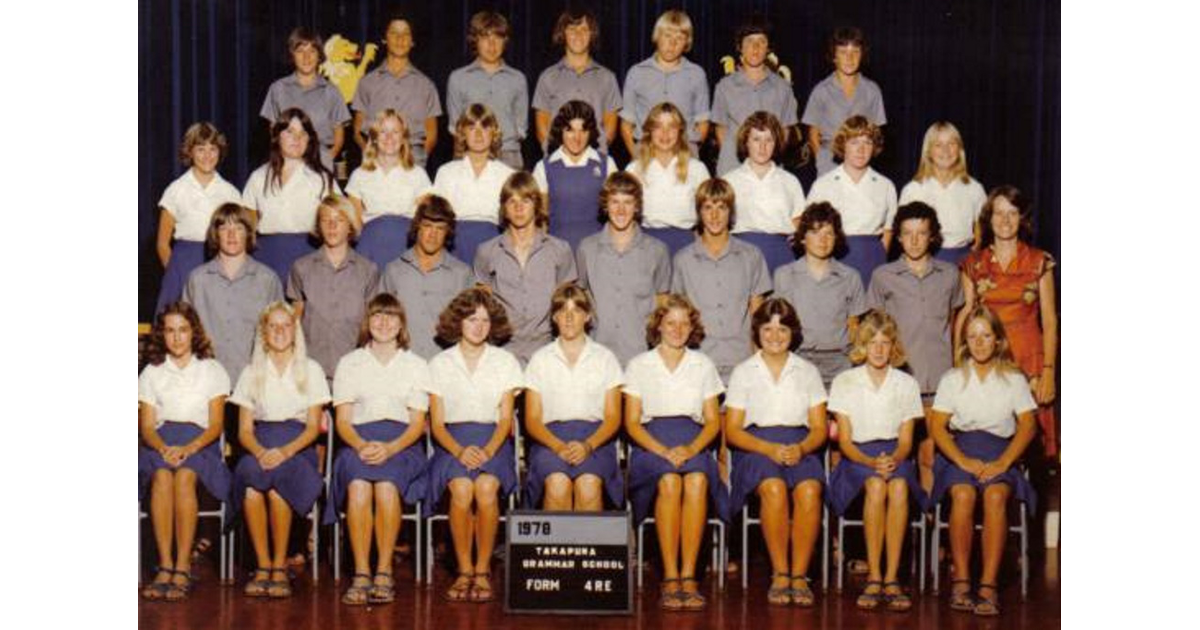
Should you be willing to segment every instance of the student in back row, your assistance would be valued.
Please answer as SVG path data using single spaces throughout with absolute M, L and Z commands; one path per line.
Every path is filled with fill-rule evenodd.
M 529 96 L 526 78 L 522 72 L 506 64 L 504 60 L 504 52 L 510 36 L 509 22 L 502 14 L 492 11 L 481 11 L 473 14 L 468 24 L 467 45 L 475 57 L 471 64 L 457 69 L 450 74 L 446 89 L 446 107 L 450 132 L 454 135 L 456 122 L 469 104 L 480 103 L 485 105 L 497 116 L 503 140 L 499 160 L 516 170 L 522 170 L 524 166 L 520 145 L 528 133 Z

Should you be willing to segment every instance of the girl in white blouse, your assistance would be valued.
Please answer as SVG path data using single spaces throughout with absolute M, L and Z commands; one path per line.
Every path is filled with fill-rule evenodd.
M 818 368 L 794 353 L 801 343 L 801 327 L 795 308 L 784 298 L 769 298 L 757 309 L 752 320 L 752 340 L 760 350 L 733 370 L 726 400 L 726 440 L 734 448 L 730 513 L 735 515 L 752 491 L 759 497 L 763 533 L 772 565 L 772 581 L 768 593 L 768 604 L 811 607 L 815 601 L 806 576 L 821 521 L 821 500 L 824 471 L 820 450 L 826 440 L 826 393 Z M 795 508 L 789 528 L 789 495 Z M 789 539 L 791 543 L 790 564 L 788 552 Z
M 426 502 L 431 512 L 449 489 L 449 522 L 459 575 L 444 596 L 451 601 L 487 602 L 495 598 L 490 578 L 490 562 L 498 527 L 500 500 L 514 490 L 517 482 L 513 441 L 514 398 L 524 383 L 520 365 L 514 355 L 496 346 L 504 343 L 513 335 L 505 312 L 499 301 L 483 288 L 471 288 L 457 295 L 442 312 L 437 328 L 439 341 L 454 345 L 432 358 L 429 367 L 431 381 L 430 412 L 431 428 L 436 447 L 427 469 L 428 487 Z
M 627 165 L 626 171 L 638 177 L 643 185 L 644 206 L 643 227 L 647 233 L 664 242 L 668 247 L 671 256 L 694 240 L 692 229 L 696 222 L 694 206 L 695 193 L 700 184 L 709 178 L 708 170 L 700 160 L 692 156 L 686 136 L 684 117 L 678 108 L 669 102 L 662 102 L 651 109 L 643 125 L 643 134 L 638 146 L 636 159 Z
M 197 520 L 196 481 L 200 480 L 211 495 L 222 501 L 228 496 L 230 475 L 218 446 L 223 427 L 225 400 L 230 388 L 228 376 L 218 362 L 195 310 L 188 303 L 176 302 L 166 306 L 154 327 L 147 352 L 149 363 L 139 378 L 139 422 L 142 441 L 139 463 L 139 478 L 148 478 L 150 497 L 149 511 L 159 558 L 156 578 L 143 589 L 142 596 L 150 600 L 178 601 L 187 598 L 191 585 L 191 551 Z M 144 499 L 145 487 L 139 487 L 139 500 Z
M 409 340 L 405 312 L 399 300 L 390 293 L 380 293 L 368 303 L 359 338 L 360 347 L 341 358 L 336 369 L 333 388 L 337 433 L 347 447 L 340 450 L 334 463 L 324 521 L 334 523 L 341 508 L 347 514 L 347 530 L 356 570 L 342 602 L 349 605 L 388 603 L 394 600 L 393 555 L 401 524 L 401 497 L 411 504 L 423 499 L 425 492 L 423 472 L 427 462 L 421 440 L 424 434 L 430 384 L 427 364 L 422 358 L 408 351 Z M 377 550 L 377 569 L 372 579 L 369 560 L 373 532 Z
M 720 432 L 719 396 L 725 391 L 713 361 L 696 349 L 705 335 L 699 312 L 684 296 L 669 293 L 651 315 L 646 328 L 647 343 L 654 349 L 632 358 L 626 370 L 625 397 L 625 428 L 633 444 L 629 462 L 629 493 L 636 525 L 650 516 L 652 507 L 663 565 L 661 608 L 668 610 L 699 610 L 707 606 L 694 571 L 707 518 L 708 498 L 712 498 L 719 516 L 727 521 L 728 492 L 720 480 L 713 445 Z
M 525 373 L 525 425 L 529 436 L 535 443 L 529 451 L 529 467 L 525 488 L 528 505 L 537 505 L 545 492 L 544 510 L 600 511 L 603 507 L 604 489 L 614 507 L 623 505 L 624 489 L 613 440 L 620 428 L 622 369 L 614 353 L 588 337 L 593 308 L 588 294 L 575 283 L 559 286 L 551 298 L 551 323 L 556 339 L 533 354 Z
M 872 310 L 866 314 L 858 326 L 850 359 L 859 366 L 839 374 L 832 383 L 828 406 L 838 422 L 838 444 L 843 456 L 830 475 L 827 499 L 839 517 L 864 488 L 863 527 L 867 551 L 868 581 L 856 603 L 859 608 L 873 610 L 883 603 L 890 611 L 911 610 L 912 603 L 896 579 L 903 542 L 909 525 L 908 514 L 910 496 L 915 494 L 919 505 L 924 503 L 913 462 L 909 460 L 915 421 L 923 416 L 919 385 L 913 377 L 896 368 L 906 362 L 895 321 L 882 310 Z M 881 558 L 885 545 L 887 552 L 886 573 L 881 572 Z
M 957 367 L 946 373 L 939 385 L 930 416 L 930 432 L 940 451 L 935 462 L 933 500 L 939 500 L 948 492 L 951 498 L 949 529 L 953 567 L 951 597 L 951 609 L 975 612 L 979 616 L 999 615 L 997 576 L 1008 532 L 1007 504 L 1011 495 L 1026 503 L 1030 512 L 1036 511 L 1035 494 L 1028 480 L 1014 466 L 1036 435 L 1034 412 L 1038 409 L 1024 375 L 1014 362 L 1002 324 L 987 307 L 978 306 L 966 317 L 965 342 L 957 351 Z M 982 567 L 976 598 L 972 599 L 969 573 L 976 499 L 983 494 Z
M 286 565 L 287 544 L 293 513 L 306 514 L 311 510 L 323 487 L 313 443 L 319 432 L 318 425 L 324 405 L 330 401 L 329 387 L 318 362 L 307 357 L 303 333 L 296 312 L 284 302 L 273 302 L 260 316 L 251 364 L 241 373 L 230 401 L 239 406 L 239 440 L 246 452 L 234 470 L 233 507 L 243 506 L 247 526 L 257 560 L 257 570 L 244 591 L 248 597 L 290 598 L 292 592 Z
M 942 230 L 943 244 L 934 257 L 956 265 L 970 250 L 979 248 L 980 234 L 977 223 L 987 196 L 981 184 L 970 176 L 967 169 L 967 158 L 961 134 L 952 123 L 941 121 L 932 124 L 926 132 L 923 140 L 919 166 L 913 180 L 904 186 L 900 193 L 898 205 L 905 205 L 914 201 L 922 201 L 935 209 Z

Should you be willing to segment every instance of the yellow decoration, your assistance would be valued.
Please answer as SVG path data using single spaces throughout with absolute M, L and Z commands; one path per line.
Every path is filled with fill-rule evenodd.
M 320 70 L 325 77 L 338 88 L 347 103 L 352 101 L 358 82 L 364 75 L 368 66 L 374 60 L 378 50 L 378 44 L 367 42 L 363 56 L 356 67 L 352 62 L 359 59 L 359 45 L 347 40 L 339 34 L 334 34 L 325 43 L 324 50 L 326 61 L 320 65 Z
M 792 74 L 789 67 L 780 65 L 779 61 L 774 52 L 768 54 L 766 61 L 768 67 L 776 72 L 790 84 L 792 83 Z M 736 70 L 736 62 L 733 56 L 725 55 L 719 61 L 725 75 L 733 74 Z

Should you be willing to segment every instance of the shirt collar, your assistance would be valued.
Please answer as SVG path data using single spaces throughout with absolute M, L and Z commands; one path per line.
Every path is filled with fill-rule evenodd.
M 745 175 L 757 181 L 766 181 L 775 176 L 778 169 L 777 164 L 773 161 L 771 162 L 770 167 L 765 175 L 759 180 L 758 176 L 755 174 L 751 165 L 749 156 L 738 166 L 738 170 L 745 170 Z
M 826 277 L 832 276 L 836 276 L 840 277 L 845 275 L 847 268 L 843 267 L 836 259 L 831 259 L 829 262 L 828 272 Z M 807 263 L 807 253 L 797 261 L 798 263 L 794 268 L 798 273 L 802 273 L 810 277 L 813 277 Z
M 254 276 L 258 273 L 260 264 L 247 252 L 245 260 L 234 276 L 228 280 L 234 283 L 246 276 Z M 215 274 L 223 278 L 222 267 L 218 252 L 208 263 L 207 273 Z
M 376 73 L 398 79 L 402 79 L 412 74 L 420 72 L 410 60 L 403 72 L 398 75 L 394 75 L 388 70 L 386 57 L 385 60 L 379 65 L 375 71 Z
M 831 173 L 832 176 L 835 181 L 844 181 L 852 185 L 860 185 L 867 181 L 877 181 L 880 175 L 868 164 L 862 178 L 856 184 L 845 170 L 843 164 L 839 164 Z
M 585 164 L 591 160 L 600 161 L 600 155 L 595 149 L 588 146 L 582 156 L 582 160 L 579 164 Z M 551 155 L 547 161 L 552 162 L 557 161 L 570 164 L 563 148 L 559 146 Z
M 576 366 L 582 365 L 594 351 L 594 344 L 589 335 L 584 334 L 584 346 L 577 359 Z M 552 346 L 551 353 L 565 365 L 567 365 L 567 359 L 562 347 L 560 339 L 555 338 L 550 346 Z
M 178 366 L 170 356 L 165 357 L 162 365 L 167 373 L 173 375 L 185 376 L 191 373 L 195 372 L 197 364 L 201 360 L 193 354 L 190 357 L 187 364 L 182 368 Z
M 421 271 L 420 265 L 415 251 L 415 247 L 411 247 L 399 256 L 402 260 Z M 440 256 L 433 269 L 444 268 L 448 268 L 447 261 L 449 254 L 443 246 Z
M 471 72 L 481 72 L 491 74 L 511 73 L 515 71 L 503 60 L 495 73 L 489 73 L 482 65 L 482 64 L 477 57 L 466 67 L 466 71 Z
M 549 239 L 549 235 L 543 230 L 539 229 L 534 238 L 529 254 L 530 259 L 540 250 Z M 516 252 L 512 248 L 509 242 L 510 239 L 506 238 L 508 232 L 505 232 L 500 235 L 499 246 L 505 251 L 515 257 Z
M 599 66 L 593 57 L 589 57 L 588 63 L 584 67 L 583 71 L 577 74 L 585 74 L 599 68 Z M 557 65 L 560 70 L 572 73 L 577 73 L 574 69 L 566 63 L 565 55 L 559 61 Z

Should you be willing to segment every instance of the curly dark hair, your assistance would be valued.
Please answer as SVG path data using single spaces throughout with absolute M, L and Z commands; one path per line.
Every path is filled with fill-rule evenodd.
M 929 255 L 934 255 L 940 250 L 943 240 L 941 224 L 934 209 L 924 202 L 914 201 L 899 207 L 891 225 L 893 236 L 886 255 L 889 261 L 898 259 L 904 250 L 900 240 L 901 226 L 905 221 L 917 219 L 928 221 L 930 232 Z
M 475 313 L 480 306 L 484 307 L 488 314 L 491 323 L 488 342 L 498 346 L 505 344 L 511 339 L 513 332 L 506 311 L 498 299 L 489 291 L 480 287 L 473 287 L 460 292 L 444 309 L 439 316 L 435 339 L 442 347 L 449 347 L 459 342 L 462 337 L 462 322 Z
M 587 102 L 579 100 L 571 100 L 562 105 L 553 119 L 548 136 L 546 155 L 550 155 L 562 145 L 562 137 L 564 130 L 568 129 L 573 120 L 580 119 L 583 123 L 583 130 L 588 132 L 588 146 L 594 149 L 598 149 L 599 130 L 597 126 L 595 113 L 593 109 Z
M 646 337 L 648 348 L 653 348 L 661 344 L 662 336 L 659 330 L 663 320 L 672 309 L 684 309 L 688 314 L 692 329 L 686 344 L 687 348 L 698 349 L 706 335 L 699 311 L 686 296 L 676 293 L 671 293 L 664 297 L 648 318 L 646 330 Z
M 779 315 L 780 323 L 791 330 L 792 336 L 789 345 L 789 351 L 795 352 L 800 346 L 802 342 L 802 332 L 801 323 L 797 311 L 787 299 L 780 297 L 771 297 L 764 301 L 752 316 L 750 337 L 754 347 L 762 348 L 759 337 L 761 327 L 771 321 L 774 316 Z
M 791 247 L 797 258 L 804 256 L 806 252 L 804 242 L 804 238 L 808 232 L 819 229 L 826 224 L 831 225 L 835 233 L 835 242 L 832 257 L 837 258 L 844 256 L 847 251 L 846 236 L 843 229 L 840 214 L 834 206 L 828 202 L 822 201 L 809 204 L 802 214 L 793 237 Z
M 166 359 L 167 353 L 164 335 L 165 323 L 167 315 L 177 315 L 183 317 L 188 323 L 192 329 L 192 352 L 195 357 L 201 359 L 206 359 L 215 357 L 211 341 L 207 335 L 197 312 L 192 305 L 182 301 L 176 301 L 166 306 L 163 311 L 159 314 L 153 327 L 145 353 L 148 364 L 161 365 Z

